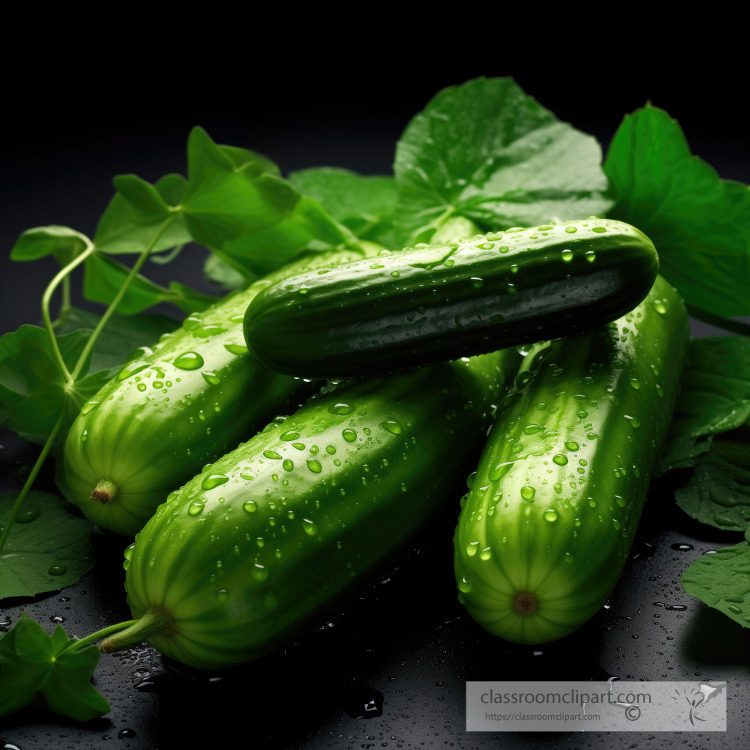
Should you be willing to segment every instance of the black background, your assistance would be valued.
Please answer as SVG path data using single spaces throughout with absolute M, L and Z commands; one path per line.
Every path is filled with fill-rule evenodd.
M 750 182 L 750 140 L 747 136 L 743 82 L 736 77 L 726 51 L 693 41 L 667 48 L 668 37 L 641 27 L 638 37 L 613 35 L 612 25 L 583 25 L 577 20 L 498 28 L 446 24 L 440 31 L 389 29 L 373 40 L 359 34 L 364 18 L 353 28 L 323 33 L 310 29 L 289 38 L 263 24 L 224 18 L 202 30 L 200 18 L 188 18 L 190 35 L 152 28 L 150 17 L 127 39 L 112 35 L 112 26 L 132 19 L 95 19 L 99 44 L 81 27 L 38 36 L 32 22 L 15 29 L 26 44 L 4 58 L 0 211 L 2 332 L 38 319 L 39 298 L 55 266 L 51 263 L 9 264 L 6 255 L 19 233 L 30 226 L 61 223 L 89 234 L 111 196 L 111 177 L 132 171 L 151 181 L 170 171 L 184 171 L 186 137 L 192 125 L 201 124 L 216 141 L 264 152 L 286 172 L 307 166 L 337 165 L 368 174 L 389 173 L 395 142 L 409 120 L 441 88 L 478 76 L 513 75 L 526 91 L 564 120 L 599 137 L 605 148 L 624 115 L 650 101 L 679 120 L 695 152 L 714 165 L 722 177 Z M 672 747 L 686 739 L 701 747 L 741 747 L 748 741 L 748 639 L 738 626 L 686 596 L 677 581 L 690 560 L 738 538 L 689 524 L 663 489 L 656 486 L 630 564 L 607 609 L 573 637 L 538 650 L 511 648 L 477 631 L 440 581 L 450 578 L 450 516 L 443 520 L 442 533 L 414 548 L 403 564 L 304 640 L 260 665 L 216 679 L 178 673 L 147 648 L 101 661 L 96 684 L 113 705 L 112 714 L 87 726 L 27 713 L 0 723 L 0 737 L 26 750 L 54 747 L 168 748 L 239 742 L 228 738 L 239 731 L 243 746 L 292 748 L 463 747 Z M 466 679 L 604 679 L 610 677 L 729 681 L 729 735 L 467 735 L 464 731 L 463 685 Z M 64 616 L 70 633 L 81 635 L 128 616 L 121 593 L 121 543 L 101 536 L 97 569 L 71 590 L 0 609 L 14 621 L 23 608 L 51 628 L 50 616 Z M 1 459 L 5 486 L 16 484 L 19 464 L 32 464 L 36 452 L 5 434 Z M 383 695 L 383 716 L 357 720 L 356 704 Z M 201 286 L 201 256 L 184 257 L 183 279 Z M 687 606 L 686 612 L 655 607 L 654 601 Z M 671 548 L 680 542 L 692 544 L 690 551 Z

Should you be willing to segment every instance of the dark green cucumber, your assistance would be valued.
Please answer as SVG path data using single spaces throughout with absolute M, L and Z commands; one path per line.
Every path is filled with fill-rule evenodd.
M 554 342 L 537 357 L 542 361 L 535 372 L 521 373 L 519 386 L 501 409 L 461 512 L 454 540 L 455 568 L 460 598 L 471 616 L 488 631 L 510 641 L 535 645 L 570 634 L 600 609 L 615 586 L 631 547 L 659 450 L 669 426 L 688 340 L 688 318 L 681 300 L 669 284 L 660 277 L 645 300 L 627 316 L 580 337 Z
M 196 474 L 204 466 L 252 434 L 307 386 L 303 381 L 270 373 L 252 364 L 242 334 L 242 318 L 249 301 L 265 287 L 288 273 L 360 257 L 356 252 L 344 251 L 304 257 L 198 314 L 190 315 L 176 332 L 165 335 L 153 349 L 142 350 L 83 407 L 68 435 L 64 451 L 64 479 L 61 486 L 69 500 L 77 504 L 88 518 L 106 530 L 130 536 L 136 533 L 170 492 Z
M 518 364 L 516 353 L 510 350 L 383 379 L 360 380 L 313 400 L 283 422 L 277 422 L 203 471 L 163 503 L 126 553 L 128 602 L 139 624 L 102 644 L 105 651 L 126 647 L 146 638 L 165 655 L 198 668 L 218 668 L 246 662 L 282 644 L 309 626 L 419 529 L 452 493 L 468 465 L 477 460 L 492 408 L 508 375 L 511 379 Z
M 249 305 L 245 319 L 245 338 L 256 360 L 273 371 L 308 377 L 369 376 L 581 332 L 624 315 L 646 296 L 658 272 L 658 258 L 652 242 L 641 232 L 628 224 L 611 220 L 589 219 L 526 229 L 514 229 L 434 246 L 422 246 L 334 268 L 289 277 L 263 291 Z

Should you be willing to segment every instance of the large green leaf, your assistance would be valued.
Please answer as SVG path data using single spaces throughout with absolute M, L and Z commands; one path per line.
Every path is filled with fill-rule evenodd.
M 611 201 L 606 197 L 607 181 L 601 167 L 601 148 L 595 139 L 562 122 L 528 95 L 510 78 L 478 78 L 462 85 L 444 89 L 410 122 L 397 145 L 394 169 L 399 191 L 396 226 L 398 242 L 406 244 L 429 241 L 435 231 L 451 216 L 459 215 L 470 219 L 487 231 L 517 226 L 531 226 L 555 219 L 561 220 L 601 215 L 611 207 Z
M 605 170 L 615 190 L 616 204 L 609 215 L 637 226 L 651 238 L 660 254 L 660 271 L 678 290 L 688 304 L 724 317 L 750 315 L 750 193 L 746 185 L 720 179 L 714 169 L 692 154 L 681 128 L 666 112 L 650 105 L 626 117 L 614 137 L 606 157 Z
M 0 556 L 0 600 L 9 597 L 31 597 L 43 592 L 54 591 L 76 583 L 94 564 L 90 538 L 93 525 L 88 521 L 73 515 L 65 510 L 57 497 L 45 492 L 31 491 L 25 499 Z M 0 520 L 5 524 L 17 495 L 11 494 L 0 497 Z

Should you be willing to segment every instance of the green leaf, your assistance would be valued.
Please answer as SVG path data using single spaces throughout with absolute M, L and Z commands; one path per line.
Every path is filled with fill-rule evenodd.
M 88 241 L 84 235 L 68 227 L 55 225 L 31 228 L 23 232 L 18 239 L 11 251 L 11 259 L 17 261 L 30 261 L 53 255 L 61 265 L 66 265 L 85 249 Z
M 306 197 L 301 197 L 290 215 L 276 224 L 265 229 L 247 233 L 212 249 L 227 263 L 246 277 L 262 276 L 284 265 L 305 251 L 323 252 L 347 245 L 350 239 L 341 226 L 330 217 L 316 201 Z
M 243 169 L 250 176 L 256 176 L 262 173 L 265 173 L 277 176 L 281 176 L 281 172 L 277 165 L 267 158 L 255 152 L 238 147 L 219 145 L 218 148 L 223 154 L 229 158 L 235 168 Z
M 691 564 L 681 578 L 683 589 L 690 595 L 698 598 L 707 605 L 720 611 L 744 627 L 750 626 L 750 544 L 746 541 L 734 546 L 720 549 L 713 554 L 705 555 Z
M 92 645 L 76 650 L 74 639 L 69 639 L 62 626 L 58 626 L 50 637 L 37 622 L 23 615 L 8 633 L 0 637 L 0 716 L 6 716 L 29 705 L 41 704 L 53 712 L 78 721 L 87 721 L 101 716 L 110 710 L 109 704 L 91 684 L 91 678 L 100 658 L 99 647 Z
M 162 315 L 142 314 L 136 317 L 112 316 L 96 341 L 88 371 L 92 373 L 104 372 L 107 379 L 115 374 L 133 355 L 138 349 L 144 349 L 144 354 L 164 334 L 174 331 L 179 325 L 179 321 Z M 61 335 L 82 329 L 94 330 L 100 319 L 100 315 L 72 307 L 67 310 L 60 322 L 58 333 Z
M 137 223 L 149 225 L 162 222 L 169 216 L 169 208 L 155 187 L 136 175 L 118 175 L 113 180 L 113 185 L 117 192 L 121 194 L 134 210 Z
M 195 241 L 210 247 L 219 247 L 243 234 L 265 229 L 279 222 L 293 210 L 299 196 L 289 184 L 275 175 L 246 165 L 237 166 L 231 157 L 234 151 L 222 149 L 214 143 L 202 128 L 193 128 L 188 141 L 188 181 L 182 204 L 187 227 Z
M 694 466 L 697 458 L 709 449 L 714 436 L 737 428 L 750 420 L 750 338 L 726 336 L 695 339 L 690 342 L 687 361 L 681 379 L 681 393 L 677 401 L 666 445 L 660 463 L 658 473 L 662 474 L 672 469 Z
M 253 276 L 247 276 L 236 269 L 228 263 L 224 261 L 215 253 L 211 253 L 207 258 L 204 265 L 204 274 L 209 281 L 218 285 L 227 291 L 232 291 L 246 288 L 257 277 Z
M 63 509 L 61 502 L 56 496 L 45 492 L 31 491 L 25 499 L 0 556 L 0 599 L 8 597 L 30 597 L 44 592 L 55 591 L 75 583 L 94 565 L 90 538 L 93 525 L 85 519 L 75 516 Z M 18 493 L 0 496 L 0 518 L 5 524 Z
M 98 251 L 109 254 L 142 254 L 164 222 L 164 218 L 148 223 L 143 223 L 144 216 L 120 193 L 116 193 L 99 221 L 94 238 L 94 243 Z M 156 244 L 153 252 L 159 252 L 181 246 L 191 242 L 192 238 L 185 225 L 184 218 L 178 213 L 173 219 Z M 161 178 L 155 185 L 156 191 L 167 206 L 178 206 L 185 190 L 186 184 L 185 179 L 179 175 L 172 174 Z
M 136 348 L 153 344 L 159 336 L 178 327 L 178 322 L 165 316 L 142 316 L 132 319 L 114 315 L 97 340 L 89 362 L 82 372 L 82 378 L 72 385 L 67 384 L 60 372 L 47 332 L 41 327 L 25 325 L 0 337 L 0 423 L 31 442 L 44 443 L 62 412 L 66 416 L 61 436 L 78 413 L 82 404 L 97 392 L 121 367 Z M 67 368 L 72 372 L 100 317 L 71 307 L 60 322 L 56 339 Z M 174 294 L 186 295 L 183 290 L 175 289 Z
M 302 194 L 319 202 L 328 214 L 351 231 L 358 238 L 378 243 L 395 250 L 395 243 L 393 225 L 397 194 L 396 182 L 393 177 L 379 176 L 365 177 L 345 169 L 329 167 L 321 167 L 292 172 L 289 176 L 290 183 Z
M 162 287 L 139 273 L 131 283 L 117 308 L 118 313 L 126 316 L 135 315 L 162 302 L 170 302 L 187 314 L 204 309 L 215 301 L 215 298 L 192 289 L 184 285 L 172 282 L 169 288 Z M 106 255 L 94 254 L 85 260 L 84 297 L 91 301 L 108 304 L 123 285 L 131 269 Z
M 718 440 L 713 442 L 709 451 L 698 459 L 695 469 L 687 483 L 675 490 L 676 503 L 689 515 L 701 522 L 725 530 L 743 530 L 750 527 L 750 442 Z
M 65 412 L 69 421 L 74 418 L 85 398 L 70 390 L 59 369 L 46 331 L 38 326 L 23 325 L 17 331 L 4 334 L 0 340 L 0 422 L 31 442 L 44 443 L 58 419 L 61 412 Z M 64 360 L 69 371 L 74 367 L 90 335 L 90 331 L 79 330 L 56 337 Z
M 709 165 L 693 155 L 678 123 L 662 110 L 647 106 L 626 117 L 611 142 L 605 164 L 605 170 L 616 192 L 616 204 L 609 215 L 637 226 L 651 238 L 659 252 L 660 271 L 678 290 L 689 305 L 726 317 L 750 314 L 750 295 L 746 292 L 750 286 L 750 192 L 744 184 L 722 180 Z
M 397 240 L 403 244 L 425 243 L 448 217 L 457 214 L 472 220 L 486 231 L 603 214 L 612 206 L 606 195 L 607 181 L 601 168 L 601 149 L 595 139 L 562 122 L 530 97 L 510 78 L 478 78 L 462 85 L 445 89 L 437 94 L 422 112 L 412 119 L 397 145 L 394 169 L 399 191 L 396 220 Z

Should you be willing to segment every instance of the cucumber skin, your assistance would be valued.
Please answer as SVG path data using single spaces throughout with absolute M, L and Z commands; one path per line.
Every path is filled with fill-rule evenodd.
M 354 262 L 329 271 L 312 272 L 290 277 L 264 290 L 249 305 L 244 324 L 246 341 L 257 361 L 273 371 L 307 377 L 371 376 L 557 337 L 572 335 L 621 316 L 637 305 L 650 290 L 658 270 L 658 258 L 652 242 L 636 228 L 614 220 L 590 219 L 527 229 L 515 229 L 446 244 L 409 249 L 372 259 Z
M 567 636 L 600 610 L 617 582 L 632 544 L 658 454 L 669 426 L 689 336 L 688 319 L 682 301 L 668 283 L 659 277 L 645 301 L 627 316 L 582 337 L 554 342 L 543 354 L 544 363 L 525 386 L 509 397 L 489 438 L 459 518 L 454 540 L 454 559 L 459 598 L 473 619 L 488 631 L 506 640 L 535 645 Z M 532 593 L 538 609 L 530 614 L 520 614 L 515 607 L 518 593 Z M 554 456 L 565 456 L 565 466 L 552 461 Z
M 254 432 L 309 386 L 301 380 L 275 374 L 253 365 L 244 344 L 242 321 L 248 302 L 266 286 L 288 274 L 311 267 L 346 261 L 362 255 L 349 250 L 301 258 L 245 289 L 227 297 L 201 313 L 189 316 L 178 330 L 161 338 L 157 345 L 131 361 L 85 405 L 69 431 L 64 448 L 63 475 L 60 486 L 67 498 L 78 506 L 87 518 L 107 531 L 131 537 L 140 530 L 166 496 L 211 462 Z M 102 479 L 115 483 L 118 491 L 113 501 L 105 504 L 91 498 L 91 492 Z M 193 370 L 179 369 L 173 361 L 186 351 L 200 354 L 205 365 Z
M 167 634 L 149 637 L 149 643 L 168 656 L 196 668 L 220 668 L 247 662 L 285 643 L 310 626 L 365 576 L 401 547 L 450 494 L 457 479 L 476 459 L 502 385 L 513 376 L 519 357 L 511 350 L 384 379 L 358 380 L 315 399 L 281 423 L 277 422 L 206 469 L 163 503 L 126 552 L 126 591 L 133 616 L 139 618 L 148 612 L 168 613 L 174 625 Z M 229 478 L 213 489 L 202 489 L 212 474 Z

